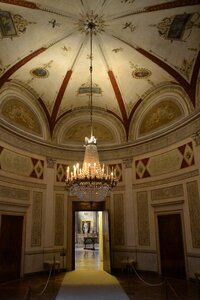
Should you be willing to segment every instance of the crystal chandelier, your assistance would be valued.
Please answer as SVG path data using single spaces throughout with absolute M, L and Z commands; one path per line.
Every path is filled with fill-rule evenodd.
M 112 188 L 116 186 L 117 182 L 116 175 L 116 170 L 109 171 L 109 168 L 104 166 L 104 164 L 101 165 L 99 161 L 99 157 L 97 148 L 96 139 L 93 134 L 93 113 L 92 109 L 93 95 L 92 73 L 93 69 L 92 62 L 93 57 L 92 48 L 92 37 L 96 27 L 95 21 L 92 15 L 87 24 L 87 30 L 90 34 L 90 69 L 89 67 L 90 75 L 90 111 L 91 133 L 91 138 L 85 138 L 85 153 L 82 168 L 80 168 L 79 164 L 74 165 L 71 171 L 68 165 L 66 172 L 66 186 L 69 191 L 71 195 L 75 195 L 82 201 L 103 201 L 105 198 L 108 192 L 112 190 Z

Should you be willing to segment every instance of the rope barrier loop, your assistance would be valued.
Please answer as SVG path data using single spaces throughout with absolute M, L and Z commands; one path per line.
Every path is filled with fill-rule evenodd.
M 159 286 L 166 285 L 166 289 L 167 299 L 168 299 L 167 287 L 169 287 L 173 293 L 177 300 L 180 300 L 180 298 L 177 294 L 172 286 L 167 279 L 164 280 L 158 283 L 152 284 L 154 283 L 150 283 L 144 280 L 138 273 L 133 265 L 131 263 L 131 267 L 134 272 L 139 279 L 145 284 L 149 286 L 156 287 L 154 286 Z
M 43 295 L 49 283 L 53 268 L 54 270 L 55 268 L 55 260 L 54 258 L 54 262 L 51 267 L 49 271 L 49 274 L 45 285 L 41 292 L 37 293 L 32 291 L 31 286 L 29 286 L 23 299 L 24 300 L 29 300 L 31 299 L 31 295 L 35 295 L 39 296 Z

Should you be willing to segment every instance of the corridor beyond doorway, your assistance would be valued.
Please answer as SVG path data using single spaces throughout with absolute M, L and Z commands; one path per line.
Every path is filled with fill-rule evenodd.
M 102 213 L 97 211 L 76 211 L 75 214 L 75 270 L 102 270 L 102 241 L 101 243 L 102 237 Z
M 75 248 L 75 270 L 102 270 L 102 262 L 100 261 L 99 248 L 99 246 L 97 249 L 95 244 L 95 250 L 87 250 L 77 247 L 79 248 Z

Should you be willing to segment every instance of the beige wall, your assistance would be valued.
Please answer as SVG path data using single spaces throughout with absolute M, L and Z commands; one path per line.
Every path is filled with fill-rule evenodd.
M 140 269 L 160 272 L 157 224 L 156 220 L 158 214 L 180 212 L 182 220 L 187 277 L 194 277 L 194 272 L 200 269 L 200 181 L 200 143 L 190 136 L 180 141 L 158 149 L 145 152 L 141 154 L 131 155 L 127 151 L 127 158 L 122 157 L 117 160 L 107 160 L 109 164 L 117 163 L 121 178 L 116 188 L 108 201 L 107 206 L 109 210 L 111 222 L 112 262 L 112 267 L 120 267 L 122 259 L 129 257 L 137 260 L 137 267 Z M 8 213 L 24 215 L 24 229 L 22 274 L 36 272 L 42 270 L 44 261 L 55 258 L 62 260 L 59 253 L 66 249 L 67 242 L 70 238 L 67 233 L 68 228 L 67 223 L 71 222 L 67 202 L 67 195 L 64 182 L 66 164 L 71 163 L 68 159 L 53 158 L 29 151 L 25 151 L 18 147 L 2 142 L 1 147 L 0 192 L 0 214 Z

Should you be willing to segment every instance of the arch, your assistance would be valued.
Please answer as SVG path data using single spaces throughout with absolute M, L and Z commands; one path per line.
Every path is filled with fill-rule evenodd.
M 0 108 L 1 120 L 7 127 L 16 132 L 16 130 L 21 134 L 26 135 L 30 135 L 30 137 L 38 138 L 44 140 L 48 140 L 48 132 L 47 128 L 46 121 L 37 103 L 36 102 L 37 100 L 34 94 L 32 93 L 23 86 L 17 82 L 9 82 L 2 88 L 0 92 L 1 102 Z
M 156 133 L 156 135 L 164 131 L 168 131 L 173 126 L 177 124 L 184 118 L 194 109 L 188 97 L 180 86 L 176 85 L 172 85 L 169 83 L 163 86 L 159 86 L 151 92 L 149 94 L 145 95 L 141 104 L 137 109 L 133 117 L 130 127 L 130 131 L 129 138 L 132 140 L 136 140 L 144 137 L 148 137 Z
M 60 120 L 55 129 L 53 137 L 53 141 L 61 145 L 69 145 L 78 146 L 83 145 L 85 137 L 90 135 L 90 114 L 86 115 L 85 110 L 76 110 L 70 113 L 70 115 L 66 115 Z M 117 145 L 125 142 L 126 133 L 123 127 L 119 120 L 107 112 L 103 110 L 95 110 L 95 118 L 93 121 L 93 133 L 97 140 L 98 146 L 108 146 Z M 109 114 L 109 118 L 105 117 Z

